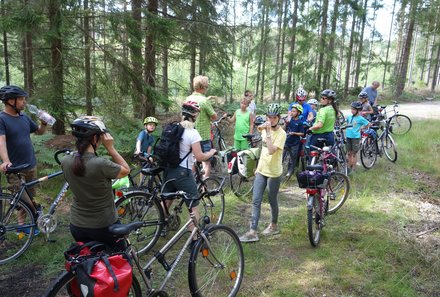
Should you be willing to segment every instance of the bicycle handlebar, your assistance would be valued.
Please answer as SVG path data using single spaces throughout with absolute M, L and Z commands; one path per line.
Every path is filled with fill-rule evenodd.
M 55 152 L 54 157 L 55 161 L 60 165 L 61 164 L 59 158 L 57 157 L 61 154 L 69 155 L 73 153 L 70 149 L 65 149 L 67 148 L 63 149 L 62 149 Z

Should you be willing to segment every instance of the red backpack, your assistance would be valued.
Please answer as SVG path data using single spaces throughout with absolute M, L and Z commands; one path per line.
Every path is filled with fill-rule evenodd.
M 74 244 L 64 253 L 66 259 L 65 268 L 75 274 L 75 278 L 70 284 L 69 293 L 74 296 L 79 297 L 124 297 L 128 295 L 132 282 L 132 266 L 128 257 L 124 252 L 116 253 L 109 253 L 105 245 L 99 242 L 94 241 L 85 243 L 79 242 Z

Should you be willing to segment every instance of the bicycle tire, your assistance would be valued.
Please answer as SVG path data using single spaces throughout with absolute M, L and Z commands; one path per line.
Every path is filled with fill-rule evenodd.
M 308 206 L 307 213 L 308 238 L 312 246 L 315 247 L 319 244 L 320 240 L 320 234 L 322 226 L 321 225 L 321 218 L 319 200 L 317 199 L 320 199 L 319 193 L 318 193 L 314 195 L 309 195 L 308 199 L 313 199 L 311 207 Z
M 253 188 L 253 181 L 255 177 L 255 176 L 248 178 L 243 177 L 239 174 L 229 174 L 230 185 L 231 189 L 235 196 L 239 197 L 239 198 L 247 196 L 252 192 Z
M 155 244 L 159 238 L 164 225 L 165 224 L 164 213 L 161 203 L 154 196 L 149 193 L 140 191 L 134 191 L 126 194 L 116 201 L 116 207 L 121 223 L 126 224 L 136 221 L 143 221 L 146 225 L 130 233 L 128 237 L 138 254 L 142 254 L 148 252 Z
M 72 272 L 65 271 L 51 284 L 48 290 L 44 295 L 46 297 L 69 297 L 74 296 L 70 290 L 70 283 L 74 280 L 75 276 Z M 141 287 L 135 275 L 133 273 L 132 278 L 132 283 L 130 291 L 127 296 L 137 297 L 141 297 L 142 295 Z
M 291 176 L 286 176 L 288 172 L 289 164 L 291 159 L 290 155 L 286 149 L 283 150 L 282 160 L 283 170 L 282 175 L 284 180 L 287 181 L 289 180 Z
M 391 135 L 387 134 L 385 138 L 385 142 L 382 137 L 381 142 L 382 148 L 388 160 L 392 162 L 396 162 L 398 157 L 397 150 L 395 143 Z
M 24 201 L 20 200 L 14 208 L 8 217 L 6 217 L 6 213 L 11 207 L 13 199 L 13 196 L 7 195 L 2 195 L 0 198 L 0 264 L 6 263 L 15 259 L 22 255 L 29 247 L 33 240 L 36 227 L 35 217 L 29 206 Z M 18 226 L 23 225 L 23 228 Z
M 346 175 L 348 174 L 348 165 L 347 163 L 345 150 L 341 147 L 340 146 L 336 146 L 335 150 L 336 162 L 336 167 L 335 169 L 336 171 Z
M 364 168 L 367 169 L 371 169 L 377 161 L 377 157 L 376 140 L 370 137 L 367 137 L 362 139 L 360 152 L 360 156 L 361 162 Z
M 209 249 L 203 238 L 199 239 L 192 250 L 189 262 L 188 271 L 188 278 L 189 286 L 192 296 L 203 297 L 216 296 L 236 296 L 240 288 L 244 273 L 244 255 L 241 243 L 236 233 L 229 227 L 222 225 L 212 225 L 203 232 L 209 240 Z
M 330 174 L 329 182 L 328 180 L 326 191 L 327 190 L 328 209 L 327 212 L 329 214 L 333 214 L 339 209 L 340 209 L 347 199 L 349 194 L 350 187 L 350 183 L 349 178 L 345 175 L 338 172 L 334 172 Z
M 392 117 L 388 119 L 387 123 L 389 127 L 389 130 L 392 134 L 397 135 L 403 135 L 409 132 L 412 126 L 412 122 L 410 118 L 408 116 L 401 114 L 397 114 L 392 116 Z
M 216 224 L 221 224 L 224 217 L 225 207 L 225 199 L 223 189 L 216 195 L 212 196 L 206 196 L 202 198 L 200 202 L 203 206 L 205 210 L 205 214 L 210 218 L 210 222 Z M 211 177 L 207 177 L 209 178 L 204 179 L 199 186 L 199 192 L 207 190 L 212 190 L 216 189 L 221 185 L 218 179 Z

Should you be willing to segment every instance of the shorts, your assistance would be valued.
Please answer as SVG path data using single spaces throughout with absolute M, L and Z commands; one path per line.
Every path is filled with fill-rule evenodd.
M 360 139 L 358 138 L 347 138 L 346 141 L 346 148 L 347 152 L 353 152 L 357 153 L 360 149 Z
M 188 169 L 180 166 L 176 168 L 167 168 L 164 174 L 164 181 L 167 181 L 171 179 L 175 179 L 176 180 L 166 183 L 165 187 L 164 192 L 168 192 L 183 191 L 187 193 L 189 198 L 184 201 L 188 207 L 192 199 L 198 199 L 192 202 L 192 207 L 198 206 L 199 202 L 198 198 L 199 194 L 197 188 L 197 186 L 194 175 L 191 169 Z
M 8 184 L 11 186 L 13 191 L 15 192 L 19 191 L 20 188 L 23 181 L 23 180 L 20 180 L 16 174 L 8 174 L 6 175 Z M 21 171 L 22 179 L 24 179 L 25 182 L 29 182 L 37 179 L 37 171 L 36 166 L 33 168 Z M 32 197 L 29 197 L 27 193 L 23 191 L 23 198 L 26 203 L 31 207 L 31 210 L 33 208 L 35 203 L 31 203 L 34 201 L 34 197 L 36 196 L 36 188 L 38 187 L 37 185 L 32 187 L 28 188 L 28 190 Z
M 204 140 L 200 142 L 202 152 L 204 153 L 208 152 L 213 148 L 211 140 Z M 212 157 L 206 160 L 204 161 L 209 161 L 213 158 Z

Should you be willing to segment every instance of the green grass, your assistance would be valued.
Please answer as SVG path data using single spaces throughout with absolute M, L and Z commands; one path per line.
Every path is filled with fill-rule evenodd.
M 336 214 L 328 217 L 322 235 L 321 242 L 317 248 L 311 247 L 307 236 L 305 190 L 298 189 L 295 180 L 283 188 L 279 196 L 281 234 L 269 238 L 261 237 L 258 243 L 243 245 L 246 262 L 245 276 L 239 296 L 436 296 L 440 290 L 439 231 L 432 232 L 417 239 L 415 235 L 439 224 L 427 212 L 419 213 L 419 206 L 426 205 L 435 213 L 434 207 L 440 205 L 440 194 L 438 187 L 440 176 L 439 152 L 440 148 L 440 133 L 436 128 L 440 123 L 432 120 L 416 122 L 408 135 L 394 137 L 398 145 L 398 161 L 392 164 L 383 156 L 370 171 L 358 166 L 351 177 L 351 191 L 348 201 Z M 67 208 L 63 208 L 64 219 L 52 236 L 57 242 L 47 244 L 40 235 L 23 256 L 12 263 L 0 267 L 0 275 L 32 265 L 44 266 L 41 286 L 47 286 L 47 280 L 63 271 L 63 252 L 72 240 L 68 231 Z M 233 228 L 240 235 L 248 230 L 251 211 L 251 203 L 240 200 L 228 192 L 227 196 L 225 223 Z M 184 258 L 172 289 L 168 288 L 171 296 L 189 296 L 186 279 L 187 259 Z M 261 231 L 270 220 L 269 206 L 266 200 L 263 204 L 260 226 Z M 61 185 L 54 181 L 43 186 L 40 192 L 54 194 Z M 55 179 L 60 183 L 63 178 Z

